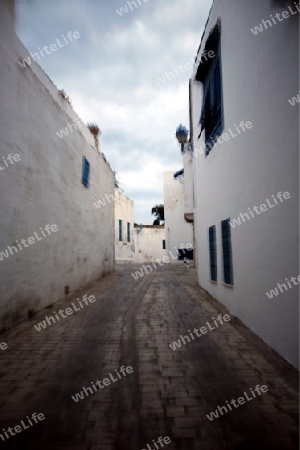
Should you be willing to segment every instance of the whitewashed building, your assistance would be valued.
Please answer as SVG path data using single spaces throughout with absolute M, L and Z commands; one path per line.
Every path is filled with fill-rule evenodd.
M 135 262 L 143 263 L 149 261 L 158 261 L 162 260 L 164 256 L 166 256 L 167 252 L 166 250 L 165 229 L 164 225 L 144 225 L 142 226 L 135 227 L 134 232 L 134 258 Z
M 295 366 L 299 365 L 299 281 L 299 108 L 287 101 L 299 93 L 299 14 L 293 2 L 270 0 L 250 2 L 246 0 L 214 0 L 198 51 L 191 81 L 191 138 L 194 148 L 193 152 L 195 208 L 194 212 L 198 278 L 201 285 L 280 354 Z
M 125 262 L 141 263 L 160 260 L 166 255 L 165 238 L 165 230 L 163 225 L 143 225 L 137 226 L 134 222 L 134 203 L 121 189 L 115 189 L 115 257 L 117 263 L 127 263 Z
M 163 173 L 164 181 L 164 204 L 165 226 L 165 231 L 166 247 L 167 253 L 171 252 L 177 254 L 179 249 L 181 250 L 186 249 L 186 256 L 193 248 L 193 225 L 186 220 L 188 217 L 186 213 L 190 213 L 191 203 L 192 199 L 190 197 L 190 184 L 185 192 L 184 177 L 184 172 L 179 171 L 176 179 L 174 176 L 174 171 L 166 171 Z M 176 259 L 171 259 L 173 263 L 178 262 Z
M 0 58 L 1 62 L 0 79 L 0 137 L 1 147 L 0 198 L 1 204 L 0 227 L 0 271 L 1 285 L 0 310 L 0 330 L 24 319 L 36 311 L 60 299 L 65 295 L 114 270 L 114 201 L 100 209 L 95 205 L 107 195 L 114 195 L 115 176 L 109 165 L 97 148 L 96 143 L 89 130 L 76 114 L 65 95 L 61 93 L 37 63 L 32 60 L 30 64 L 21 63 L 30 55 L 16 35 L 14 29 L 14 7 L 12 1 L 4 0 L 0 2 Z
M 116 262 L 124 262 L 132 260 L 134 257 L 135 251 L 133 239 L 134 221 L 134 202 L 119 189 L 115 189 L 115 254 Z

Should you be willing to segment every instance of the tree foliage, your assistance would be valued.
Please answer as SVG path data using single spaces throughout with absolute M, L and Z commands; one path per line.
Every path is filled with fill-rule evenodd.
M 163 223 L 164 221 L 164 206 L 163 204 L 159 204 L 152 207 L 151 214 L 155 216 L 156 217 L 153 223 L 153 225 L 160 225 L 162 221 Z

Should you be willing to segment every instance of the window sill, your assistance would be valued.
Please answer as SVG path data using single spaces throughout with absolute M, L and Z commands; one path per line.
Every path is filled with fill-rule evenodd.
M 214 284 L 218 284 L 218 281 L 216 280 L 209 279 L 210 282 Z
M 229 284 L 224 282 L 222 282 L 222 285 L 229 288 L 233 289 L 234 287 L 234 285 L 233 284 Z

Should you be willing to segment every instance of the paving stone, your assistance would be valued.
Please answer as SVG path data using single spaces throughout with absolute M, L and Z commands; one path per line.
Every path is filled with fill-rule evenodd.
M 185 412 L 183 407 L 167 407 L 166 410 L 166 416 L 169 417 L 179 417 L 184 416 Z
M 197 285 L 195 270 L 180 265 L 163 267 L 135 281 L 130 274 L 139 269 L 138 265 L 117 265 L 116 272 L 83 288 L 79 295 L 95 295 L 98 301 L 82 313 L 75 314 L 38 333 L 34 327 L 50 310 L 41 311 L 31 320 L 4 334 L 3 340 L 9 343 L 8 351 L 1 355 L 0 382 L 0 429 L 16 425 L 35 411 L 45 413 L 46 420 L 4 442 L 7 449 L 80 450 L 139 450 L 160 436 L 169 436 L 172 443 L 164 448 L 171 450 L 283 450 L 298 450 L 298 387 L 295 383 L 298 374 L 265 344 L 257 340 L 250 331 L 235 319 L 172 351 L 169 345 L 195 328 L 199 328 L 226 309 Z M 269 386 L 268 392 L 211 421 L 206 416 L 231 400 L 242 396 L 257 384 Z M 133 372 L 76 402 L 71 397 L 98 381 L 107 378 L 123 365 L 133 367 Z M 77 293 L 56 304 L 54 308 L 63 308 L 79 296 Z

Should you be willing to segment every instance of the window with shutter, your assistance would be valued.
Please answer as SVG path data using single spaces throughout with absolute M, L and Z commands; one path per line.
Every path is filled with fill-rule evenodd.
M 224 128 L 223 119 L 222 87 L 221 64 L 221 54 L 220 47 L 221 31 L 220 24 L 218 24 L 214 27 L 206 45 L 204 50 L 208 51 L 212 48 L 215 53 L 214 58 L 200 64 L 195 78 L 203 84 L 203 89 L 202 104 L 200 118 L 201 131 L 199 137 L 201 136 L 203 130 L 205 130 L 206 156 L 209 154 L 219 136 L 220 136 Z
M 222 238 L 223 260 L 223 264 L 224 282 L 227 284 L 234 285 L 233 277 L 232 254 L 231 236 L 231 232 L 230 219 L 226 219 L 221 222 L 222 234 Z
M 129 243 L 131 238 L 130 235 L 130 223 L 127 223 L 127 242 Z
M 211 226 L 210 228 L 209 226 L 209 241 L 210 261 L 210 279 L 213 281 L 217 281 L 217 257 L 216 236 L 216 228 L 215 226 Z
M 119 241 L 122 241 L 122 220 L 119 220 Z
M 90 174 L 90 164 L 88 160 L 84 157 L 83 156 L 82 171 L 82 183 L 84 186 L 88 188 L 89 184 Z

